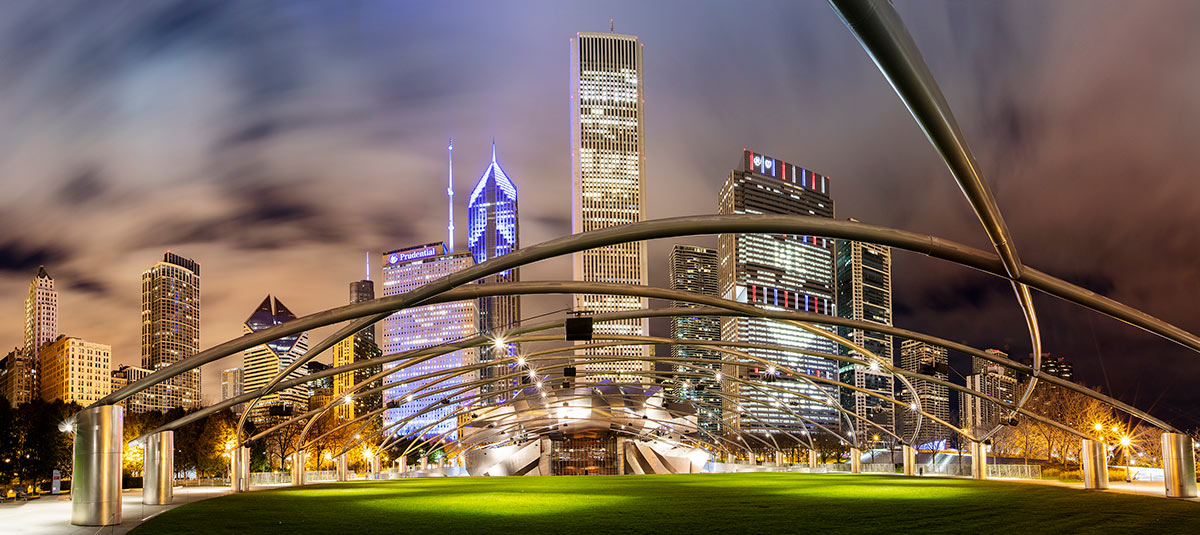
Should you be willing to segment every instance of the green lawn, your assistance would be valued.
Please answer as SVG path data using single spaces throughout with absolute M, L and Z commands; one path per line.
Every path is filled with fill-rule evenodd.
M 416 479 L 325 484 L 230 495 L 175 508 L 154 518 L 133 531 L 134 535 L 210 533 L 325 533 L 337 535 L 359 535 L 375 533 L 413 533 L 439 535 L 450 533 L 519 533 L 523 535 L 579 533 L 772 533 L 790 532 L 833 533 L 1007 533 L 1021 535 L 1044 532 L 1165 533 L 1200 533 L 1200 504 L 1153 497 L 1078 490 L 1034 484 L 954 479 L 822 474 L 748 473 L 665 476 L 609 476 Z

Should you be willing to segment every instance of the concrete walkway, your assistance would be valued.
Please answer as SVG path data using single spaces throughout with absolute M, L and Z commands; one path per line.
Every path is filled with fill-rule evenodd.
M 176 487 L 172 504 L 160 506 L 142 505 L 142 489 L 130 489 L 122 492 L 122 521 L 120 525 L 112 526 L 81 527 L 70 524 L 71 506 L 69 495 L 55 496 L 46 496 L 26 502 L 0 504 L 0 533 L 15 535 L 119 535 L 124 534 L 151 517 L 171 508 L 228 493 L 230 487 Z

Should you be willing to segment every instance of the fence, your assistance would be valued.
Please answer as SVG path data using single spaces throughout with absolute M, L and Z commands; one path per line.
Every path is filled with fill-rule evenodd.
M 217 477 L 215 478 L 181 479 L 177 479 L 175 482 L 176 486 L 189 487 L 206 487 L 229 486 L 230 484 L 228 477 Z
M 1041 466 L 1037 465 L 1020 465 L 998 464 L 990 464 L 987 466 L 988 477 L 993 478 L 1035 479 L 1041 479 Z

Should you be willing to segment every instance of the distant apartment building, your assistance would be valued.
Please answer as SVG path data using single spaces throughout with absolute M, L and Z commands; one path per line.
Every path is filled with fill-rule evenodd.
M 196 261 L 167 251 L 161 260 L 142 273 L 142 296 L 141 341 L 142 368 L 157 371 L 195 355 L 200 349 L 200 265 Z M 197 368 L 178 375 L 152 388 L 154 409 L 164 411 L 177 407 L 193 409 L 202 406 L 201 387 L 201 371 Z
M 892 326 L 891 252 L 889 247 L 868 243 L 838 239 L 836 257 L 838 315 L 844 318 Z M 860 419 L 869 421 L 889 431 L 894 431 L 895 406 L 881 398 L 844 388 L 841 394 L 843 408 L 854 413 Z M 888 397 L 893 397 L 893 375 L 875 361 L 866 365 L 842 362 L 839 366 L 840 381 Z M 839 334 L 875 355 L 888 365 L 893 364 L 893 343 L 890 335 L 868 330 L 839 327 Z M 843 355 L 858 354 L 843 345 L 838 351 Z M 878 434 L 877 429 L 860 426 L 873 435 Z
M 87 341 L 80 338 L 60 335 L 56 340 L 43 346 L 39 352 L 38 367 L 41 371 L 40 384 L 40 398 L 46 401 L 61 400 L 66 403 L 75 403 L 85 406 L 95 402 L 111 393 L 111 346 Z
M 695 410 L 701 427 L 713 433 L 721 432 L 722 404 L 720 374 L 722 370 L 721 353 L 710 348 L 672 343 L 670 356 L 675 359 L 694 359 L 700 362 L 677 363 L 672 366 L 676 373 L 670 393 L 679 400 L 691 400 L 695 405 Z M 689 245 L 674 245 L 669 258 L 669 288 L 707 296 L 717 296 L 719 290 L 717 270 L 717 250 Z M 720 316 L 677 316 L 669 320 L 671 338 L 678 340 L 718 341 L 722 338 Z M 672 307 L 695 307 L 700 305 L 679 301 L 672 301 Z
M 948 352 L 946 348 L 914 340 L 905 340 L 901 343 L 900 358 L 901 368 L 944 380 L 949 378 Z M 950 416 L 949 399 L 949 387 L 921 379 L 910 379 L 914 388 L 922 410 L 948 423 Z M 919 432 L 913 444 L 923 446 L 937 444 L 950 436 L 951 431 L 941 424 L 936 423 L 923 417 Z M 900 435 L 906 439 L 912 437 L 917 421 L 917 413 L 907 408 L 897 408 L 901 416 L 896 419 L 903 424 Z M 900 388 L 898 399 L 911 405 L 915 401 L 911 392 L 906 388 Z

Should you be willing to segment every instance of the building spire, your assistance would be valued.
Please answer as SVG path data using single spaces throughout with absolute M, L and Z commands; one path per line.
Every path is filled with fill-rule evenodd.
M 492 141 L 492 156 L 491 160 L 493 164 L 496 163 L 496 152 L 495 139 L 493 136 Z
M 370 281 L 371 272 L 370 259 L 370 253 L 368 250 L 366 253 L 366 279 L 364 280 Z
M 452 161 L 453 139 L 450 137 L 448 149 L 449 166 L 448 189 L 447 187 L 448 199 L 448 210 L 449 214 L 448 235 L 448 253 L 454 253 L 454 205 L 453 198 L 454 194 L 453 187 L 453 166 Z

